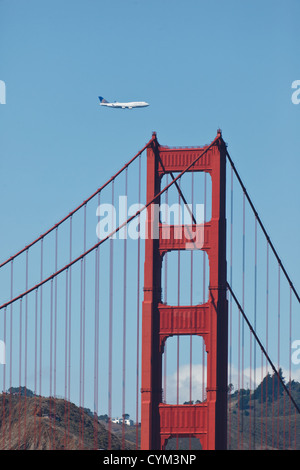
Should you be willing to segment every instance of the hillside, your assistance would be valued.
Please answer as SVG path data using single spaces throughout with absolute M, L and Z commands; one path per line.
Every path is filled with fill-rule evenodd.
M 25 389 L 11 389 L 10 393 L 0 394 L 0 449 L 37 449 L 41 450 L 56 449 L 108 449 L 108 424 L 104 415 L 95 420 L 91 411 L 87 409 L 81 409 L 75 405 L 64 400 L 35 396 L 30 390 L 26 390 L 26 400 L 24 396 Z M 256 389 L 250 393 L 250 389 L 231 391 L 229 396 L 228 417 L 228 449 L 300 449 L 300 416 L 295 410 L 294 405 L 290 406 L 288 398 L 276 377 L 268 375 Z M 111 450 L 122 449 L 123 439 L 125 444 L 125 449 L 136 449 L 136 426 L 125 426 L 125 436 L 123 436 L 123 425 L 111 423 Z M 202 447 L 197 439 L 181 438 L 172 438 L 167 445 L 167 450 L 198 450 Z M 286 384 L 298 406 L 300 405 L 300 383 L 294 382 Z M 140 442 L 140 427 L 138 427 L 138 439 Z
M 236 395 L 230 399 L 228 426 L 228 449 L 266 449 L 270 450 L 279 449 L 283 450 L 290 449 L 300 449 L 300 416 L 296 413 L 294 408 L 289 406 L 287 398 L 282 397 L 274 402 L 262 402 L 256 398 L 251 397 L 251 403 L 244 404 L 242 399 Z
M 7 450 L 25 449 L 30 450 L 68 449 L 72 450 L 83 449 L 108 449 L 108 432 L 104 425 L 99 422 L 95 422 L 94 418 L 88 412 L 62 399 L 53 399 L 35 396 L 24 396 L 17 394 L 0 394 L 0 450 Z M 122 449 L 122 441 L 112 433 L 111 438 L 111 449 Z M 125 441 L 125 449 L 131 449 L 133 445 Z

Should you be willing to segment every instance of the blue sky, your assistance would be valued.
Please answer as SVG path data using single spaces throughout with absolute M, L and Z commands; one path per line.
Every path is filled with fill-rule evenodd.
M 1 105 L 1 205 L 2 223 L 10 229 L 1 232 L 2 259 L 15 251 L 70 210 L 101 184 L 150 139 L 152 131 L 156 130 L 161 144 L 176 146 L 202 145 L 211 142 L 220 126 L 229 150 L 257 207 L 296 283 L 299 278 L 299 221 L 298 214 L 299 192 L 298 176 L 299 164 L 299 148 L 298 144 L 300 107 L 291 103 L 291 83 L 299 78 L 298 39 L 299 1 L 286 1 L 186 1 L 94 1 L 35 1 L 1 0 L 0 5 L 1 16 L 0 77 L 6 84 L 6 105 Z M 129 113 L 98 108 L 98 94 L 110 100 L 144 99 L 150 103 L 150 108 Z
M 300 168 L 299 148 L 300 106 L 292 103 L 292 81 L 300 79 L 299 60 L 299 23 L 300 5 L 298 0 L 226 0 L 151 0 L 50 0 L 0 0 L 0 79 L 6 83 L 6 105 L 0 105 L 0 169 L 2 182 L 0 190 L 1 236 L 1 261 L 20 249 L 67 214 L 100 186 L 142 147 L 156 130 L 160 144 L 172 146 L 200 146 L 211 142 L 220 127 L 230 153 L 296 287 L 300 288 L 299 204 L 300 200 L 299 172 Z M 150 103 L 150 107 L 140 110 L 124 111 L 99 108 L 98 95 L 110 100 L 144 100 Z

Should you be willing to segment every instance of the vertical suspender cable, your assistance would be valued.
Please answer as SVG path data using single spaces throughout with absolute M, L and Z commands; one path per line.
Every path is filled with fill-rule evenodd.
M 98 273 L 98 287 L 97 291 L 98 299 L 98 304 L 97 319 L 98 317 L 97 326 L 97 341 L 96 362 L 96 378 L 97 392 L 96 399 L 97 409 L 99 409 L 99 376 L 100 372 L 99 368 L 100 366 L 99 357 L 100 337 L 99 339 L 100 331 L 100 266 L 100 253 L 101 247 L 98 247 L 98 255 L 97 259 Z M 101 194 L 99 191 L 98 196 L 98 207 L 100 206 L 100 202 Z M 100 221 L 100 217 L 99 215 L 99 219 Z
M 7 394 L 5 389 L 6 387 L 6 358 L 3 365 L 3 400 L 2 421 L 2 427 L 3 431 L 2 436 L 2 448 L 4 451 L 5 447 L 5 433 L 6 425 L 5 427 L 6 419 L 6 396 Z M 4 308 L 4 318 L 3 335 L 3 339 L 5 346 L 6 344 L 6 308 Z
M 69 441 L 70 425 L 70 407 L 71 401 L 70 403 L 71 395 L 70 397 L 71 389 L 71 333 L 72 301 L 72 268 L 70 265 L 69 272 L 69 309 L 68 330 L 69 334 L 68 341 L 68 435 L 68 439 Z M 69 244 L 70 246 L 69 258 L 71 264 L 72 258 L 72 238 L 73 224 L 72 215 L 70 218 Z
M 256 333 L 257 327 L 257 219 L 255 216 L 255 253 L 254 280 L 254 329 Z M 256 401 L 254 398 L 253 403 L 253 445 L 255 451 L 256 439 Z M 254 341 L 254 363 L 253 367 L 254 379 L 253 378 L 254 386 L 253 384 L 254 388 L 255 391 L 256 383 L 256 341 Z
M 125 450 L 125 413 L 126 391 L 126 306 L 127 272 L 127 225 L 124 228 L 125 233 L 124 234 L 124 260 L 123 283 L 123 359 L 122 382 L 122 419 L 123 417 L 122 426 L 122 449 Z M 125 173 L 125 196 L 127 201 L 128 191 L 128 168 L 126 168 Z
M 292 334 L 292 290 L 290 286 L 290 294 L 289 315 L 289 391 L 291 395 L 291 366 L 292 350 L 291 352 L 292 346 L 292 340 L 291 342 Z M 289 400 L 289 428 L 288 437 L 289 435 L 288 444 L 288 448 L 291 449 L 291 400 Z
M 190 383 L 189 400 L 191 404 L 192 402 L 192 354 L 193 336 L 191 333 L 190 338 Z M 194 253 L 192 249 L 191 251 L 191 259 L 190 264 L 191 262 L 190 277 L 191 277 L 190 282 L 190 304 L 192 307 L 193 303 L 193 269 L 194 265 L 193 261 L 193 255 Z M 194 209 L 194 172 L 192 172 L 191 176 L 192 180 L 191 187 L 192 213 Z M 191 223 L 192 225 L 192 220 Z
M 266 351 L 268 355 L 268 339 L 269 317 L 269 244 L 267 240 L 267 244 L 266 257 L 267 255 L 266 264 Z M 268 445 L 268 403 L 269 393 L 268 376 L 269 378 L 268 371 L 268 361 L 266 357 L 266 393 L 265 404 L 266 402 L 265 409 L 265 435 L 266 449 Z
M 26 449 L 26 428 L 27 406 L 27 351 L 28 335 L 27 337 L 28 329 L 28 296 L 27 294 L 25 301 L 25 350 L 24 359 L 25 363 L 24 372 L 24 384 L 25 388 L 24 393 L 24 449 Z M 28 260 L 28 256 L 29 254 L 27 249 L 26 251 L 26 266 L 25 285 L 25 289 L 27 292 L 28 288 L 28 269 L 29 265 Z
M 112 421 L 111 423 L 112 415 L 112 353 L 113 331 L 113 238 L 110 238 L 110 255 L 109 288 L 109 352 L 108 375 L 108 417 L 109 421 L 108 430 L 108 449 L 111 450 L 111 439 Z M 112 207 L 114 207 L 114 179 L 112 182 Z M 115 228 L 113 225 L 113 231 Z
M 53 345 L 54 349 L 54 353 L 53 362 L 54 360 L 53 369 L 53 385 L 54 407 L 54 411 L 53 409 L 54 417 L 53 442 L 53 448 L 56 449 L 56 391 L 56 375 L 57 353 L 57 277 L 55 277 L 54 282 L 54 340 Z M 56 228 L 55 235 L 55 272 L 57 272 L 58 266 L 58 228 Z
M 203 340 L 202 345 L 202 401 L 203 401 L 207 400 L 206 399 L 205 393 L 206 395 L 205 384 L 206 383 L 205 376 L 206 364 L 205 359 L 206 361 L 205 345 Z M 203 253 L 203 305 L 206 301 L 206 254 L 204 250 Z M 204 223 L 206 222 L 207 210 L 207 174 L 208 173 L 204 172 Z
M 21 385 L 22 375 L 21 371 L 22 357 L 22 299 L 20 299 L 19 321 L 19 407 L 18 428 L 18 447 L 20 450 L 21 438 Z
M 193 356 L 193 336 L 191 333 L 190 338 L 190 382 L 189 387 L 190 385 L 189 401 L 191 405 L 192 403 L 192 390 L 193 368 L 192 364 Z M 194 252 L 195 251 L 191 250 L 191 272 L 190 277 L 191 275 L 190 286 L 190 304 L 192 307 L 193 303 L 193 293 L 194 283 L 193 279 L 194 259 Z M 191 172 L 191 196 L 192 214 L 194 211 L 194 172 Z M 189 443 L 189 448 L 191 451 L 191 438 L 192 436 L 190 434 Z M 190 223 L 192 226 L 193 222 L 192 217 Z
M 84 446 L 84 394 L 85 366 L 85 299 L 86 277 L 86 261 L 85 257 L 81 259 L 81 274 L 80 279 L 81 283 L 80 292 L 80 386 L 79 399 L 81 412 L 80 425 L 80 446 L 83 450 Z M 86 204 L 84 205 L 83 228 L 83 245 L 84 253 L 86 250 Z
M 95 342 L 94 351 L 95 355 L 94 362 L 94 448 L 98 450 L 98 420 L 99 398 L 99 322 L 100 294 L 100 247 L 97 247 L 95 255 Z M 98 207 L 100 207 L 100 191 L 98 194 Z
M 193 336 L 191 333 L 190 338 L 190 368 L 189 375 L 190 373 L 189 394 L 189 403 L 192 404 L 192 354 Z M 193 250 L 191 250 L 190 263 L 190 304 L 192 307 L 193 301 Z M 194 172 L 192 172 L 191 175 L 191 196 L 192 214 L 194 210 Z M 191 438 L 192 436 L 190 434 L 189 439 L 189 448 L 191 451 Z M 188 222 L 192 225 L 193 221 Z
M 66 270 L 65 302 L 65 448 L 68 448 L 70 420 L 70 378 L 71 356 L 70 358 L 71 350 L 71 267 Z M 72 260 L 72 215 L 69 220 L 70 221 L 69 234 L 69 257 L 70 263 Z
M 83 408 L 82 413 L 82 443 L 84 449 L 84 414 L 85 392 L 85 325 L 86 319 L 85 315 L 86 305 L 86 257 L 84 257 L 83 262 L 83 317 L 82 322 L 83 320 L 82 327 L 82 366 L 83 364 L 82 372 L 82 399 L 83 405 L 82 403 Z M 84 253 L 86 250 L 86 235 L 87 237 L 86 228 L 86 221 L 87 219 L 86 214 L 87 210 L 87 206 L 85 203 L 84 208 Z
M 252 332 L 250 329 L 250 355 L 249 353 L 250 359 L 250 363 L 249 382 L 249 450 L 251 450 L 252 446 L 252 439 L 251 441 L 252 433 L 252 415 L 251 411 L 252 409 L 251 402 L 251 398 L 252 378 Z
M 10 384 L 9 405 L 9 450 L 11 447 L 11 422 L 12 402 L 12 389 L 11 391 L 12 383 L 12 367 L 13 359 L 12 352 L 13 348 L 12 346 L 13 336 L 12 332 L 13 326 L 13 306 L 11 303 L 10 316 L 10 358 L 9 356 L 10 364 L 10 368 L 9 366 L 10 374 Z M 11 262 L 11 298 L 13 298 L 13 259 Z
M 272 381 L 272 420 L 271 418 L 272 426 L 272 448 L 275 449 L 275 406 L 276 394 L 275 396 L 276 390 L 276 376 L 273 370 Z M 271 316 L 271 321 L 272 321 L 274 326 L 275 326 L 275 311 L 274 307 L 273 310 L 271 307 L 271 315 L 273 314 L 273 320 Z M 275 298 L 274 300 L 274 306 L 275 304 Z M 275 340 L 275 336 L 274 334 L 274 338 Z M 272 300 L 272 295 L 271 298 Z
M 245 229 L 246 224 L 245 203 L 245 193 L 243 193 L 243 243 L 242 266 L 242 271 L 243 269 L 242 278 L 242 308 L 245 309 L 245 280 L 246 260 L 245 254 L 246 252 L 246 227 Z M 242 381 L 242 388 L 244 391 L 244 366 L 245 368 L 244 359 L 244 340 L 245 342 L 244 335 L 244 318 L 241 318 L 242 324 Z M 244 415 L 243 410 L 241 416 L 242 423 L 241 427 L 242 431 L 241 437 L 242 443 L 241 447 L 243 448 L 244 425 Z M 242 392 L 242 411 L 243 409 L 243 404 L 244 398 Z
M 264 355 L 263 357 L 263 353 L 261 350 L 261 394 L 260 398 L 261 402 L 260 414 L 261 430 L 261 445 L 260 447 L 262 451 L 263 449 L 263 406 L 264 402 L 263 398 L 263 361 Z
M 297 415 L 296 408 L 295 406 L 294 413 L 294 447 L 295 451 L 297 449 L 296 445 L 297 427 Z M 291 289 L 290 300 L 290 305 L 291 319 L 292 317 L 292 288 L 289 289 Z M 291 403 L 291 398 L 290 401 Z
M 230 211 L 230 285 L 233 286 L 233 170 L 231 167 L 231 188 Z M 232 296 L 230 293 L 229 316 L 229 384 L 233 383 L 232 382 Z M 231 427 L 232 421 L 231 398 L 231 391 L 229 391 L 228 429 L 228 445 L 229 451 L 231 448 Z
M 241 358 L 240 347 L 241 349 L 240 342 L 240 333 L 241 313 L 239 308 L 238 311 L 238 342 L 237 346 L 238 366 L 238 373 L 237 382 L 238 386 L 237 395 L 237 447 L 239 451 L 241 449 L 241 445 L 240 432 L 241 434 L 240 425 L 240 397 L 241 393 L 240 386 L 240 378 Z
M 284 392 L 283 395 L 283 450 L 285 450 L 286 440 L 286 435 L 285 437 L 286 429 L 286 397 Z
M 141 232 L 141 228 L 139 225 L 139 231 L 137 249 L 137 318 L 136 341 L 136 451 L 139 447 L 139 361 L 139 353 L 140 347 L 139 349 L 140 336 L 139 332 L 140 328 L 140 244 Z M 141 204 L 141 156 L 139 156 L 139 172 L 138 195 L 138 203 Z M 140 214 L 138 218 L 140 224 Z
M 100 248 L 98 247 L 95 251 L 95 308 L 94 331 L 94 449 L 97 450 L 98 446 L 98 392 L 98 358 L 99 336 L 99 264 L 98 251 Z
M 250 335 L 250 365 L 249 392 L 249 448 L 251 451 L 252 445 L 252 405 L 251 400 L 252 378 L 252 333 L 251 329 L 249 333 Z M 254 311 L 255 309 L 255 303 L 256 299 L 255 294 L 255 286 L 254 289 Z M 244 330 L 243 332 L 243 345 L 244 343 Z M 244 301 L 243 303 L 243 310 L 245 310 Z M 244 217 L 244 227 L 245 225 L 245 215 Z M 245 193 L 244 195 L 244 204 L 245 202 Z M 245 213 L 245 208 L 243 211 L 244 215 Z M 243 293 L 244 291 L 244 285 L 243 287 Z M 243 328 L 244 326 L 244 320 L 243 322 Z M 244 370 L 244 364 L 243 366 L 243 372 Z M 254 263 L 255 264 L 256 262 L 256 258 Z M 244 235 L 245 233 L 245 228 L 244 230 Z M 253 433 L 253 435 L 255 431 L 254 429 Z M 255 248 L 256 250 L 256 246 L 255 244 Z M 254 317 L 254 321 L 255 323 L 255 319 Z M 244 248 L 245 250 L 245 245 Z M 255 317 L 255 312 L 254 315 Z M 255 383 L 254 386 L 255 388 Z
M 69 290 L 68 281 L 69 283 L 68 276 L 69 272 L 67 268 L 66 272 L 65 295 L 65 385 L 64 414 L 65 412 L 64 421 L 65 428 L 64 431 L 64 448 L 67 449 L 67 439 L 68 417 L 68 408 L 67 399 L 68 393 L 67 389 L 68 367 L 68 310 L 69 312 L 68 305 L 68 294 Z
M 80 266 L 80 324 L 79 328 L 80 342 L 80 347 L 79 370 L 79 406 L 80 410 L 79 431 L 79 446 L 81 450 L 83 446 L 82 439 L 83 428 L 82 421 L 83 420 L 82 413 L 83 406 L 82 397 L 82 368 L 83 346 L 82 332 L 83 312 L 83 259 L 81 259 Z
M 42 391 L 41 386 L 42 388 L 42 328 L 43 306 L 43 286 L 41 286 L 40 289 L 40 337 L 39 352 L 40 360 L 39 381 L 39 389 L 40 399 L 39 401 L 40 405 L 39 414 L 40 412 L 39 425 L 39 441 L 41 444 L 41 430 L 42 418 L 41 420 L 42 414 L 41 412 L 42 408 Z M 40 273 L 41 283 L 43 279 L 43 237 L 41 240 L 41 258 Z
M 280 277 L 281 269 L 279 263 L 278 266 L 278 316 L 277 314 L 278 327 L 278 374 L 280 373 L 280 309 L 281 293 L 280 291 L 281 287 Z M 280 396 L 280 382 L 279 377 L 278 375 L 277 383 L 277 447 L 279 450 L 279 424 L 280 412 L 279 408 Z
M 53 425 L 55 421 L 55 415 L 52 409 L 52 405 L 54 404 L 52 387 L 53 361 L 53 279 L 51 279 L 50 290 L 50 381 L 49 386 L 50 384 L 49 403 L 49 408 L 50 430 L 50 438 L 49 449 L 51 450 L 53 447 Z
M 84 391 L 85 369 L 85 298 L 86 276 L 86 262 L 85 257 L 81 259 L 81 274 L 80 279 L 81 283 L 80 290 L 80 385 L 79 398 L 81 414 L 80 421 L 80 448 L 83 449 L 84 447 Z M 84 206 L 83 229 L 83 245 L 84 253 L 86 250 L 86 203 Z
M 34 445 L 37 449 L 36 430 L 36 421 L 37 409 L 36 405 L 37 393 L 37 333 L 38 313 L 38 287 L 35 292 L 36 293 L 35 298 L 35 351 L 34 372 Z
M 180 346 L 180 338 L 178 334 L 177 339 L 177 405 L 179 405 L 179 364 L 180 358 L 179 354 Z M 180 304 L 180 250 L 178 250 L 178 272 L 177 293 L 177 301 L 178 307 Z M 179 226 L 182 222 L 180 216 L 180 212 L 181 208 L 180 203 L 180 194 L 179 192 L 178 199 L 179 197 L 178 208 L 179 213 L 178 216 L 178 224 Z M 178 449 L 178 434 L 176 437 L 176 449 Z M 181 185 L 181 181 L 179 178 L 179 188 Z
M 167 341 L 165 341 L 164 348 L 164 401 L 166 404 L 167 400 Z M 167 304 L 168 282 L 167 283 L 168 275 L 168 253 L 166 252 L 164 256 L 165 260 L 164 286 L 164 300 L 165 304 Z M 166 205 L 168 208 L 168 189 L 165 193 L 165 199 Z M 166 174 L 166 185 L 168 185 L 168 174 Z

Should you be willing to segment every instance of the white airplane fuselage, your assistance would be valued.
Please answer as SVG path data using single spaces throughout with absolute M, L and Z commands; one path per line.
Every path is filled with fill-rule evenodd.
M 126 108 L 130 109 L 140 107 L 145 107 L 149 106 L 149 104 L 141 101 L 142 102 L 129 102 L 125 103 L 117 102 L 105 102 L 100 103 L 100 106 L 103 106 L 115 108 L 120 108 L 124 109 Z

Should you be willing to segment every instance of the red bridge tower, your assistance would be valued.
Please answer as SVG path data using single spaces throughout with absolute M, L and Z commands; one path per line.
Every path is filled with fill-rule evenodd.
M 152 146 L 147 149 L 147 203 L 154 201 L 147 207 L 147 225 L 148 235 L 145 242 L 144 288 L 142 332 L 141 449 L 150 450 L 164 449 L 168 439 L 172 437 L 195 437 L 199 439 L 203 449 L 226 449 L 227 443 L 227 360 L 228 338 L 228 312 L 226 296 L 226 230 L 225 207 L 226 157 L 226 146 L 219 130 L 217 136 L 211 144 L 202 148 L 171 148 L 160 146 L 154 133 Z M 210 222 L 204 222 L 204 242 L 201 249 L 206 252 L 209 260 L 209 297 L 206 303 L 194 306 L 174 306 L 161 304 L 161 272 L 163 255 L 168 251 L 186 249 L 187 238 L 174 239 L 174 226 L 164 228 L 170 230 L 170 237 L 166 240 L 162 235 L 164 227 L 157 218 L 152 210 L 153 204 L 160 204 L 161 178 L 165 173 L 186 171 L 204 171 L 210 174 L 212 182 L 212 214 Z M 203 338 L 207 355 L 206 400 L 200 404 L 186 405 L 171 405 L 162 403 L 162 355 L 166 339 L 173 335 L 197 335 Z M 197 228 L 194 224 L 192 228 L 194 233 Z M 176 229 L 185 230 L 183 226 Z

